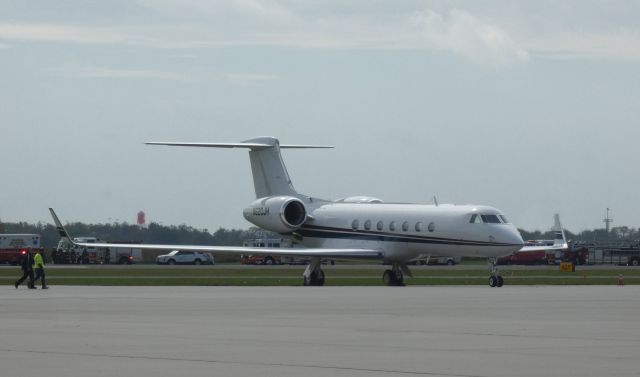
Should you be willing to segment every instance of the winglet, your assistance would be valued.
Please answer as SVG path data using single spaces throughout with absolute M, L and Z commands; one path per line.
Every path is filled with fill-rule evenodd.
M 69 242 L 73 244 L 75 244 L 74 242 L 68 233 L 65 229 L 61 222 L 52 208 L 48 208 L 51 214 L 55 224 L 57 230 L 61 238 L 65 239 Z
M 569 247 L 568 246 L 565 235 L 564 230 L 561 224 L 559 214 L 555 214 L 554 217 L 554 225 L 552 229 L 554 233 L 554 246 L 561 246 L 565 248 Z

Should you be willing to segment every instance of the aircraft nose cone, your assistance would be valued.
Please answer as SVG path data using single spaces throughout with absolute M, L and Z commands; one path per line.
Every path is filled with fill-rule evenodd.
M 524 242 L 520 234 L 515 226 L 505 227 L 501 233 L 498 241 L 503 243 L 518 246 L 520 247 L 524 246 Z
M 510 230 L 508 238 L 510 243 L 523 247 L 524 246 L 524 242 L 521 235 L 517 229 L 518 228 L 513 227 Z

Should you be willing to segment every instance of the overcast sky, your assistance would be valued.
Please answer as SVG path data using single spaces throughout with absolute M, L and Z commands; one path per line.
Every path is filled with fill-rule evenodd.
M 611 207 L 615 225 L 640 226 L 639 186 L 640 87 L 640 1 L 446 1 L 162 0 L 60 1 L 0 0 L 0 153 L 2 172 L 0 186 L 0 220 L 51 222 L 46 208 L 53 206 L 65 221 L 135 223 L 137 211 L 145 210 L 148 220 L 166 224 L 185 224 L 207 229 L 248 227 L 241 209 L 255 198 L 247 151 L 144 146 L 143 141 L 237 142 L 257 136 L 276 136 L 284 143 L 334 145 L 333 150 L 286 150 L 284 158 L 297 191 L 328 199 L 367 194 L 386 200 L 431 203 L 435 194 L 440 203 L 485 204 L 500 208 L 517 226 L 529 230 L 550 228 L 553 214 L 559 212 L 567 229 L 574 231 L 601 227 L 606 207 Z

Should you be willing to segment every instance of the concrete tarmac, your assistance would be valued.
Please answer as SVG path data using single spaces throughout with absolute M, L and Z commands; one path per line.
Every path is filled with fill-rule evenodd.
M 469 377 L 500 376 L 640 376 L 640 286 L 506 286 L 502 288 L 474 287 L 114 287 L 54 286 L 48 291 L 0 286 L 0 377 L 187 376 L 460 376 Z

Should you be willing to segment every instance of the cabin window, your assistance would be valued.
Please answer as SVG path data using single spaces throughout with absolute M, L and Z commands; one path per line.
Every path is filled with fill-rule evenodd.
M 417 222 L 415 225 L 415 231 L 417 232 L 421 232 L 422 230 L 422 224 L 421 222 Z
M 402 226 L 402 230 L 406 232 L 407 230 L 408 232 L 409 226 L 409 225 L 407 221 L 403 222 Z
M 395 221 L 391 221 L 389 224 L 389 230 L 391 231 L 395 231 L 396 227 L 396 225 Z
M 430 232 L 434 232 L 435 228 L 435 224 L 434 222 L 430 222 L 428 226 L 428 231 Z
M 365 231 L 366 230 L 370 230 L 371 228 L 371 222 L 370 220 L 366 220 L 364 224 Z
M 377 224 L 377 229 L 378 231 L 382 231 L 383 230 L 383 226 L 384 226 L 382 221 L 378 221 Z
M 359 226 L 359 222 L 356 218 L 355 221 L 354 219 L 351 225 L 353 230 L 357 230 Z

